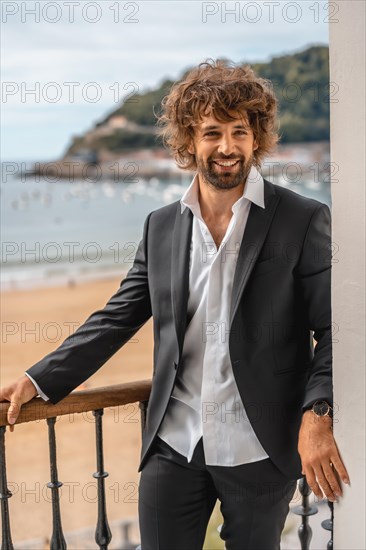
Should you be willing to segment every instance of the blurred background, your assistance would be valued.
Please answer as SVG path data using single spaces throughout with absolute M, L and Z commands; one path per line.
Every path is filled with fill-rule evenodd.
M 335 84 L 329 84 L 328 27 L 332 17 L 326 2 L 196 2 L 192 1 L 82 2 L 3 2 L 1 48 L 2 68 L 1 213 L 1 295 L 2 321 L 1 386 L 8 383 L 57 346 L 114 293 L 133 261 L 145 217 L 151 211 L 181 198 L 194 174 L 180 171 L 155 134 L 155 114 L 174 81 L 180 80 L 190 68 L 208 58 L 227 58 L 239 64 L 250 63 L 260 76 L 271 80 L 279 101 L 281 142 L 275 154 L 263 163 L 262 174 L 273 182 L 330 205 L 330 176 L 336 176 L 329 160 L 329 105 L 338 92 Z M 51 529 L 46 426 L 38 422 L 19 426 L 8 438 L 8 480 L 12 487 L 11 510 L 13 538 L 22 548 L 42 548 Z M 61 498 L 63 522 L 71 548 L 96 547 L 89 541 L 96 518 L 96 495 L 92 474 L 95 470 L 93 419 L 81 415 L 59 421 L 59 475 L 66 487 Z M 140 433 L 138 411 L 131 406 L 105 412 L 105 437 L 108 509 L 111 524 L 115 521 L 115 547 L 121 547 L 121 519 L 136 520 Z M 83 387 L 96 387 L 150 377 L 152 362 L 152 327 L 150 322 Z M 130 536 L 138 542 L 138 531 L 134 526 Z

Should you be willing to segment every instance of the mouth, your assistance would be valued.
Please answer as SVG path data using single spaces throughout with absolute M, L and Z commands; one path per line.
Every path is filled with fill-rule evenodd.
M 219 167 L 224 170 L 232 170 L 235 166 L 239 164 L 240 161 L 238 160 L 214 160 L 213 163 Z

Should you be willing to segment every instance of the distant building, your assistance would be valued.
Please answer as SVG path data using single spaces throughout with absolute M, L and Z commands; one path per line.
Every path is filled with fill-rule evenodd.
M 117 129 L 126 128 L 129 124 L 128 120 L 125 116 L 121 115 L 112 115 L 114 116 L 110 117 L 107 123 L 108 127 L 115 129 Z

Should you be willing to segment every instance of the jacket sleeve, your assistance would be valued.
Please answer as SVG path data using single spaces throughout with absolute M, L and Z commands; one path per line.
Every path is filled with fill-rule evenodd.
M 80 384 L 96 372 L 105 362 L 125 344 L 152 315 L 148 280 L 147 257 L 147 238 L 150 213 L 145 221 L 142 240 L 139 244 L 133 264 L 116 293 L 112 296 L 103 309 L 96 311 L 71 335 L 54 351 L 46 356 L 26 371 L 54 404 L 61 400 Z
M 310 221 L 296 272 L 301 291 L 309 329 L 313 332 L 316 343 L 303 403 L 303 411 L 319 400 L 326 400 L 332 407 L 333 399 L 332 370 L 332 323 L 331 300 L 331 220 L 329 208 L 321 203 L 314 212 Z

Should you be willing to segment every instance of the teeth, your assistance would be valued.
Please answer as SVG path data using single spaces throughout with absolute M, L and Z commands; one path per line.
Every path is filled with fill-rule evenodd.
M 218 164 L 222 166 L 231 166 L 235 165 L 238 161 L 234 160 L 235 161 L 214 161 Z

